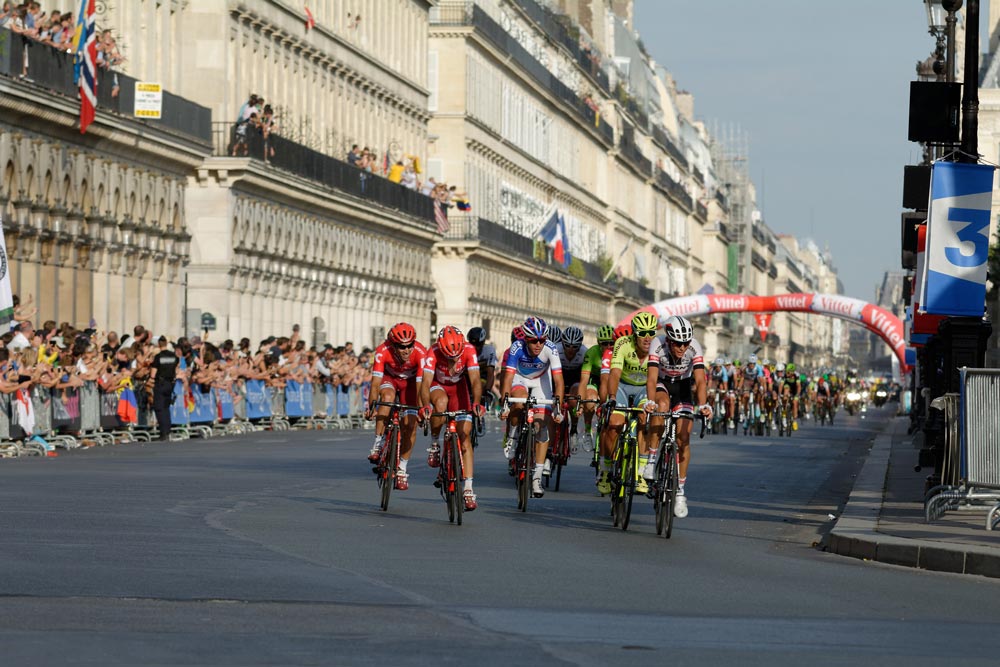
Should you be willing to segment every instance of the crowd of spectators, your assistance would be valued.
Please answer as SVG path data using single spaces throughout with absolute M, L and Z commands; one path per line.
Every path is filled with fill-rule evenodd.
M 13 394 L 39 386 L 58 392 L 80 387 L 86 382 L 95 382 L 103 392 L 117 392 L 126 387 L 134 390 L 140 403 L 152 405 L 153 359 L 162 350 L 171 349 L 182 360 L 176 376 L 186 391 L 195 382 L 203 394 L 212 388 L 232 394 L 234 405 L 243 400 L 241 380 L 262 380 L 273 389 L 283 389 L 288 381 L 332 386 L 344 392 L 371 382 L 372 351 L 367 347 L 356 353 L 351 342 L 341 345 L 306 346 L 297 324 L 289 336 L 269 336 L 255 345 L 247 338 L 211 342 L 207 331 L 202 336 L 171 338 L 155 334 L 142 325 L 136 325 L 130 334 L 99 331 L 92 320 L 89 328 L 80 329 L 65 322 L 45 321 L 36 329 L 32 319 L 36 313 L 30 298 L 23 304 L 15 297 L 15 319 L 9 331 L 0 336 L 0 393 Z
M 24 38 L 25 54 L 22 76 L 27 77 L 29 73 L 29 48 L 34 44 L 43 44 L 71 54 L 76 26 L 76 17 L 72 11 L 62 11 L 55 9 L 47 13 L 43 11 L 40 2 L 34 1 L 18 4 L 3 2 L 0 12 L 0 27 L 4 27 Z M 112 31 L 106 29 L 101 31 L 96 40 L 97 66 L 102 69 L 115 70 L 126 60 L 119 49 Z M 116 80 L 113 84 L 112 96 L 117 96 L 118 88 Z
M 250 148 L 249 143 L 251 136 L 256 135 L 263 137 L 267 158 L 274 157 L 274 148 L 267 140 L 271 135 L 278 133 L 278 123 L 271 105 L 266 103 L 265 99 L 256 94 L 251 94 L 248 99 L 241 107 L 236 121 L 233 139 L 231 143 L 230 155 L 234 157 L 241 155 L 248 156 Z

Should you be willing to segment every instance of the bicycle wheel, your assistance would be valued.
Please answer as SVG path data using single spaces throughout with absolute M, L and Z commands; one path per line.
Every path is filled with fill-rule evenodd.
M 612 467 L 609 473 L 609 480 L 611 483 L 611 509 L 614 527 L 620 527 L 623 516 L 624 494 L 625 492 L 623 482 L 624 478 L 625 438 L 627 438 L 627 434 L 623 432 L 620 436 L 612 460 Z
M 450 433 L 446 438 L 442 452 L 441 470 L 442 472 L 442 492 L 445 498 L 450 522 L 454 523 L 456 510 L 455 503 L 455 496 L 453 478 L 454 461 L 452 459 L 451 437 Z
M 667 449 L 668 460 L 666 461 L 665 472 L 665 483 L 666 493 L 664 501 L 664 510 L 665 514 L 664 527 L 664 538 L 669 539 L 672 532 L 672 526 L 674 518 L 674 509 L 676 502 L 676 496 L 679 484 L 679 476 L 677 456 L 677 451 L 675 445 L 671 444 Z
M 554 490 L 558 492 L 560 487 L 561 475 L 562 469 L 567 462 L 570 455 L 569 434 L 569 419 L 568 415 L 557 429 L 558 439 L 557 443 L 553 448 L 552 475 L 555 479 Z
M 379 477 L 381 488 L 381 509 L 387 512 L 390 496 L 395 483 L 396 472 L 398 465 L 399 444 L 398 439 L 398 430 L 391 423 L 385 431 L 386 447 L 384 448 Z
M 637 458 L 638 454 L 637 443 L 630 436 L 628 451 L 624 461 L 623 470 L 623 483 L 625 492 L 622 501 L 622 515 L 621 526 L 623 531 L 628 529 L 636 485 L 637 465 Z
M 518 495 L 518 510 L 526 512 L 529 497 L 531 493 L 532 457 L 533 442 L 528 443 L 531 439 L 531 429 L 524 427 L 520 435 L 517 452 L 517 465 L 516 480 Z
M 464 508 L 464 500 L 463 477 L 462 473 L 463 467 L 462 450 L 461 452 L 460 440 L 457 436 L 453 436 L 450 442 L 452 466 L 450 473 L 450 477 L 453 500 L 455 523 L 462 526 Z
M 669 497 L 669 489 L 667 483 L 667 473 L 665 469 L 668 458 L 673 455 L 671 446 L 665 444 L 661 446 L 660 453 L 656 465 L 656 473 L 655 480 L 656 488 L 654 498 L 654 503 L 656 530 L 657 535 L 662 535 L 666 525 L 666 512 L 668 511 Z

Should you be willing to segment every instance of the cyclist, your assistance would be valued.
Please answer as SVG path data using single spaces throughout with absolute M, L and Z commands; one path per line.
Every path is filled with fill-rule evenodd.
M 492 403 L 496 373 L 498 362 L 495 346 L 486 342 L 486 331 L 481 327 L 474 327 L 468 331 L 467 340 L 476 349 L 483 386 L 483 402 L 488 408 Z
M 709 387 L 712 398 L 710 402 L 714 407 L 715 403 L 715 397 L 717 396 L 719 402 L 726 406 L 730 378 L 725 366 L 726 361 L 724 357 L 720 356 L 714 360 L 709 377 Z M 723 418 L 729 413 L 723 410 L 724 414 L 719 416 Z
M 797 420 L 798 416 L 800 385 L 798 374 L 797 375 L 795 364 L 790 362 L 782 368 L 779 363 L 779 380 L 782 385 L 778 388 L 785 400 L 790 401 L 792 419 L 791 426 L 793 431 L 798 429 Z M 784 370 L 783 377 L 781 377 L 780 371 Z
M 365 412 L 365 419 L 373 418 L 374 404 L 378 401 L 387 402 L 398 402 L 413 406 L 418 405 L 418 389 L 422 379 L 421 369 L 426 351 L 423 345 L 416 341 L 416 332 L 413 326 L 405 322 L 399 322 L 389 330 L 386 340 L 375 349 L 372 370 L 372 383 L 378 390 L 369 392 L 369 399 Z M 417 410 L 404 410 L 401 416 L 399 467 L 395 480 L 395 489 L 408 490 L 408 479 L 407 466 L 416 438 Z M 375 441 L 369 456 L 369 461 L 374 462 L 378 461 L 384 441 L 384 433 L 390 408 L 381 405 L 377 412 L 375 428 Z
M 579 327 L 571 326 L 561 332 L 561 341 L 557 345 L 563 377 L 564 385 L 567 389 L 567 404 L 571 421 L 570 433 L 571 437 L 576 437 L 578 421 L 576 397 L 579 392 L 583 366 L 589 348 L 583 344 L 583 332 Z
M 585 424 L 585 436 L 589 442 L 593 444 L 592 423 L 596 408 L 594 400 L 605 401 L 607 394 L 607 378 L 610 371 L 610 365 L 614 342 L 614 329 L 609 325 L 604 325 L 599 328 L 597 332 L 598 345 L 588 348 L 585 357 L 584 363 L 581 369 L 580 383 L 585 389 L 584 398 L 588 400 L 584 405 L 583 411 Z
M 607 401 L 621 407 L 642 407 L 647 402 L 646 383 L 650 346 L 656 335 L 658 323 L 655 314 L 643 311 L 634 315 L 631 321 L 631 335 L 624 335 L 618 338 L 613 349 L 608 382 Z M 609 419 L 608 426 L 601 435 L 601 451 L 603 455 L 603 465 L 597 484 L 598 491 L 603 495 L 610 492 L 611 488 L 608 478 L 616 445 L 626 421 L 625 413 L 614 411 Z M 638 430 L 639 464 L 640 469 L 648 462 L 648 447 L 643 428 Z M 640 475 L 636 485 L 636 492 L 644 494 L 648 491 L 648 484 Z M 641 425 L 646 421 L 642 417 Z
M 512 427 L 510 437 L 505 446 L 505 454 L 508 460 L 513 459 L 520 426 L 524 418 L 524 404 L 508 404 L 506 397 L 525 398 L 533 394 L 536 398 L 552 400 L 552 405 L 534 408 L 543 412 L 540 426 L 535 435 L 535 466 L 532 472 L 532 493 L 535 498 L 543 497 L 542 478 L 548 445 L 554 435 L 554 423 L 561 423 L 563 418 L 560 407 L 563 395 L 564 384 L 558 350 L 547 338 L 549 327 L 541 318 L 529 316 L 521 326 L 525 338 L 512 344 L 501 381 L 501 394 L 504 398 L 500 418 L 509 420 Z M 548 418 L 551 406 L 552 418 Z
M 646 388 L 648 392 L 654 392 L 655 404 L 647 403 L 645 407 L 650 411 L 657 410 L 661 412 L 671 411 L 677 422 L 676 437 L 678 448 L 678 488 L 674 513 L 677 518 L 687 517 L 688 511 L 685 493 L 685 486 L 690 457 L 690 438 L 695 410 L 705 417 L 710 419 L 713 409 L 707 402 L 707 380 L 701 344 L 693 338 L 693 327 L 688 319 L 678 316 L 671 316 L 664 324 L 664 334 L 654 340 L 650 350 Z M 658 443 L 664 427 L 662 418 L 655 418 L 651 425 L 650 442 Z M 643 470 L 643 477 L 651 480 L 655 475 L 655 449 L 651 449 L 648 462 Z M 698 402 L 697 409 L 693 404 L 696 397 Z
M 423 407 L 421 416 L 426 419 L 432 412 L 440 412 L 464 410 L 476 413 L 481 418 L 484 413 L 481 398 L 482 386 L 475 347 L 467 343 L 463 335 L 456 327 L 446 326 L 440 331 L 437 342 L 426 353 L 423 366 L 423 377 L 420 387 L 420 397 Z M 474 511 L 477 506 L 477 499 L 473 489 L 473 452 L 470 442 L 472 419 L 471 414 L 458 417 L 460 442 L 463 454 L 464 489 L 463 498 L 466 511 Z M 440 467 L 440 453 L 439 436 L 445 418 L 431 417 L 432 444 L 428 451 L 428 466 Z
M 553 324 L 549 324 L 549 328 L 547 336 L 547 340 L 558 347 L 562 340 L 562 332 L 561 328 Z

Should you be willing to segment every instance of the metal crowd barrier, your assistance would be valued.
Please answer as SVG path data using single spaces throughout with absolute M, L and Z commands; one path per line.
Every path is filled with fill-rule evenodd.
M 170 410 L 172 423 L 170 439 L 207 438 L 219 435 L 244 433 L 256 430 L 285 430 L 293 428 L 348 429 L 373 427 L 362 418 L 370 385 L 350 386 L 289 382 L 279 391 L 260 380 L 238 381 L 231 390 L 215 388 L 205 391 L 195 384 L 186 389 L 179 379 L 175 384 Z M 150 440 L 158 429 L 148 395 L 142 389 L 134 390 L 134 417 L 124 422 L 119 413 L 123 399 L 119 390 L 104 391 L 93 381 L 78 388 L 52 389 L 36 386 L 29 392 L 34 425 L 29 433 L 19 421 L 14 403 L 16 395 L 0 393 L 0 457 L 43 455 L 52 447 L 71 449 L 86 445 L 109 445 Z
M 950 394 L 935 400 L 939 409 L 944 409 L 947 425 L 945 458 L 942 470 L 942 484 L 930 490 L 925 497 L 925 517 L 928 522 L 938 519 L 947 511 L 974 511 L 987 513 L 986 528 L 991 531 L 1000 521 L 1000 441 L 995 434 L 1000 433 L 1000 369 L 971 369 L 963 367 L 960 371 L 960 395 Z

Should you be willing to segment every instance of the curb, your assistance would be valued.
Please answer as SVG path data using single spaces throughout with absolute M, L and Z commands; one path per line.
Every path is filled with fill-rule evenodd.
M 843 556 L 895 565 L 935 571 L 1000 578 L 1000 553 L 975 546 L 900 537 L 878 533 L 877 527 L 882 505 L 892 446 L 893 420 L 888 426 L 878 435 L 860 472 L 844 509 L 828 536 L 826 551 Z

